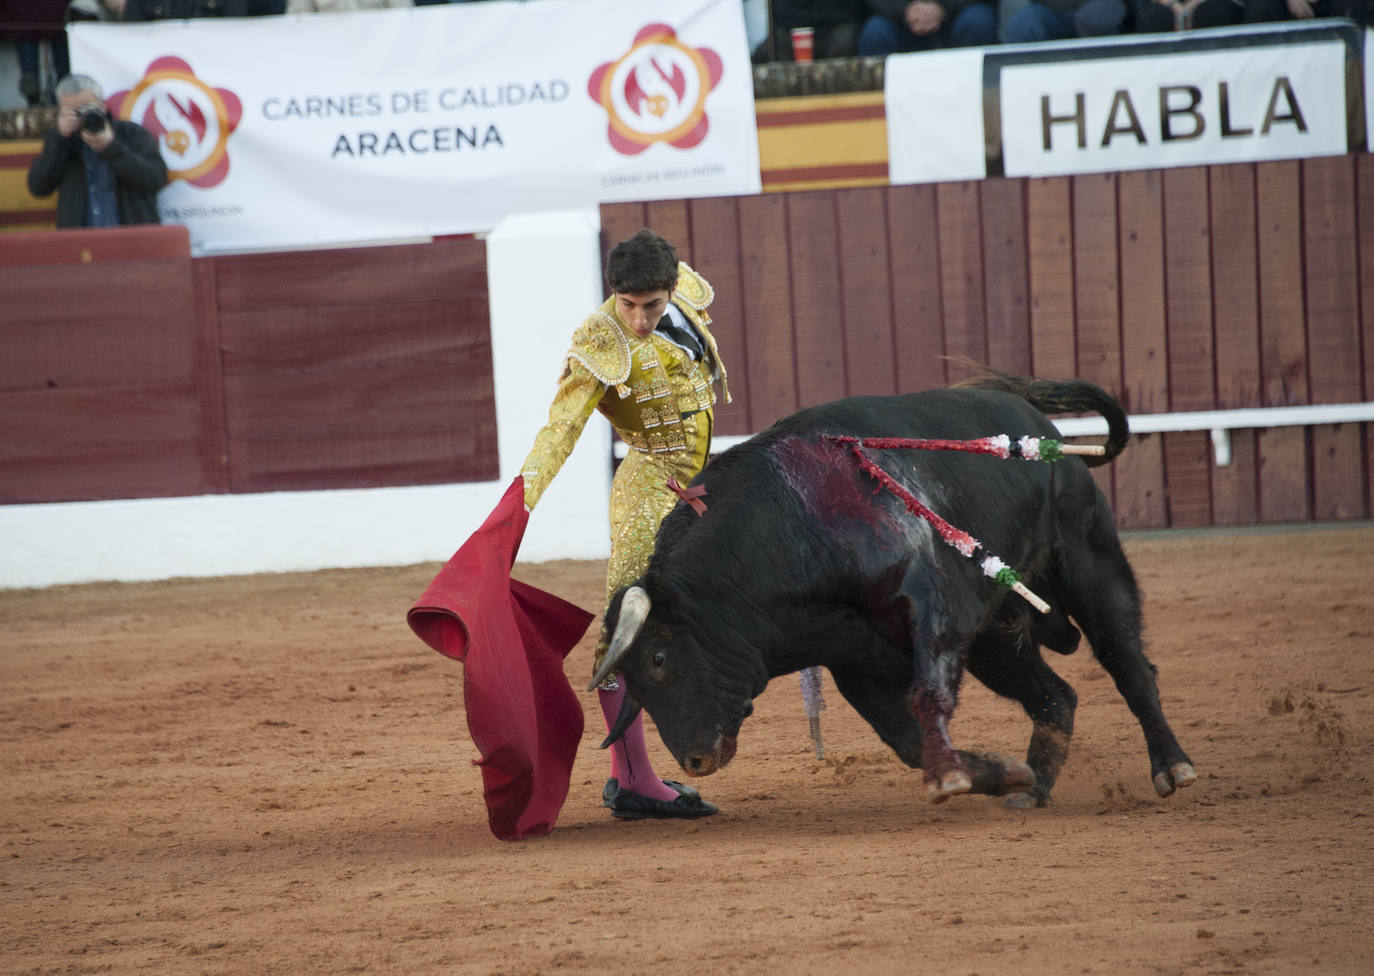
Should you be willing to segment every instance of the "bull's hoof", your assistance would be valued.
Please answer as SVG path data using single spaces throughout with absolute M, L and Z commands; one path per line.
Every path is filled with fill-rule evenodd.
M 1162 798 L 1172 795 L 1176 789 L 1192 785 L 1197 779 L 1196 771 L 1190 763 L 1181 762 L 1175 764 L 1168 769 L 1157 774 L 1153 778 L 1153 784 L 1157 794 Z
M 1010 794 L 1004 799 L 1003 804 L 1006 809 L 1019 810 L 1033 809 L 1050 805 L 1051 799 L 1047 796 L 1041 797 L 1031 792 L 1019 792 Z
M 956 769 L 945 773 L 937 779 L 927 779 L 926 784 L 928 800 L 933 804 L 939 804 L 956 794 L 969 792 L 972 788 L 972 780 L 965 771 Z
M 1036 777 L 1030 766 L 1025 762 L 1015 757 L 1001 754 L 990 754 L 985 758 L 1001 767 L 1001 787 L 1003 792 L 1007 793 L 1024 791 L 1033 788 L 1036 783 Z

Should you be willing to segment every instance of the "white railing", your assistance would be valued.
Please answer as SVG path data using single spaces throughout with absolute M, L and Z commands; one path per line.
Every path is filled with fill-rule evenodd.
M 1231 463 L 1230 430 L 1349 423 L 1374 421 L 1374 402 L 1261 408 L 1252 408 L 1131 415 L 1128 420 L 1132 434 L 1165 433 L 1204 430 L 1210 431 L 1216 466 L 1225 467 Z M 1099 416 L 1058 419 L 1054 423 L 1065 437 L 1103 435 L 1107 434 L 1107 422 Z
M 1231 463 L 1230 430 L 1366 422 L 1374 421 L 1374 402 L 1351 403 L 1261 408 L 1252 408 L 1131 415 L 1128 420 L 1132 434 L 1184 432 L 1202 430 L 1210 431 L 1216 466 L 1225 467 Z M 1099 416 L 1057 419 L 1054 423 L 1064 437 L 1101 436 L 1108 432 L 1106 420 Z M 712 438 L 712 454 L 720 453 L 748 439 L 749 435 L 730 435 Z M 627 445 L 616 440 L 613 453 L 617 459 L 625 457 Z

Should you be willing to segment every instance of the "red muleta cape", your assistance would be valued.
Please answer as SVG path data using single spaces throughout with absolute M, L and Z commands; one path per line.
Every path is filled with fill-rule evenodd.
M 530 514 L 524 508 L 523 477 L 517 476 L 487 520 L 446 564 L 406 615 L 412 631 L 434 650 L 463 663 L 465 707 L 469 732 L 482 758 L 474 762 L 481 768 L 490 829 L 501 840 L 515 840 L 550 833 L 567 795 L 573 763 L 584 725 L 581 705 L 563 671 L 563 660 L 586 630 L 594 615 L 553 595 L 509 577 Z

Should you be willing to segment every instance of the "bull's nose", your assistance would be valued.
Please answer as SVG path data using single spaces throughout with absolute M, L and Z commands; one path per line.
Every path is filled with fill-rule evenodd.
M 698 753 L 689 757 L 684 765 L 685 770 L 692 776 L 705 776 L 715 772 L 719 765 L 714 755 Z
M 752 701 L 748 701 L 745 706 L 743 715 L 744 719 L 750 717 L 753 713 L 754 709 L 754 705 Z

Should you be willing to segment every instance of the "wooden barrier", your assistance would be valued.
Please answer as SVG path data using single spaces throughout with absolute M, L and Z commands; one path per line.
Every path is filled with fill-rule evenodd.
M 140 227 L 0 236 L 0 344 L 0 502 L 62 501 L 490 480 L 497 472 L 484 250 L 480 242 L 460 237 L 424 245 L 192 260 L 182 227 Z
M 213 259 L 230 490 L 238 492 L 492 480 L 498 476 L 484 246 L 471 238 L 457 238 L 421 245 L 217 258 Z
M 751 434 L 787 412 L 842 395 L 903 392 L 956 380 L 959 372 L 941 357 L 965 355 L 1011 371 L 1088 378 L 1117 394 L 1134 414 L 1374 401 L 1374 157 L 1362 154 L 1313 160 L 1041 179 L 992 179 L 976 183 L 846 189 L 748 198 L 625 204 L 602 208 L 606 243 L 649 225 L 673 239 L 722 296 L 714 313 L 737 402 L 717 411 L 721 435 Z M 1374 466 L 1374 424 L 1319 424 L 1233 431 L 1231 465 L 1217 467 L 1208 430 L 1141 435 L 1118 462 L 1095 472 L 1123 527 L 1202 526 L 1370 518 Z
M 0 235 L 0 295 L 4 295 L 4 356 L 0 363 L 0 439 L 5 461 L 0 479 L 0 500 L 8 502 L 194 494 L 203 491 L 201 393 L 197 385 L 195 307 L 187 232 L 184 228 L 140 227 Z
M 743 436 L 800 407 L 847 394 L 907 392 L 959 378 L 945 356 L 964 355 L 1013 371 L 1090 378 L 1116 393 L 1134 414 L 1374 400 L 1374 178 L 1374 157 L 1362 156 L 1132 173 L 917 186 L 879 186 L 603 207 L 603 242 L 608 245 L 647 224 L 680 244 L 682 256 L 712 280 L 720 297 L 712 309 L 737 401 L 718 411 L 718 433 Z M 483 244 L 466 238 L 397 247 L 199 259 L 138 249 L 147 234 L 185 234 L 174 227 L 0 236 L 5 358 L 0 370 L 0 501 L 28 501 L 471 481 L 497 478 Z M 1118 462 L 1096 472 L 1125 528 L 1369 519 L 1374 450 L 1369 423 L 1320 423 L 1234 431 L 1229 466 L 1217 467 L 1206 430 L 1145 434 Z

